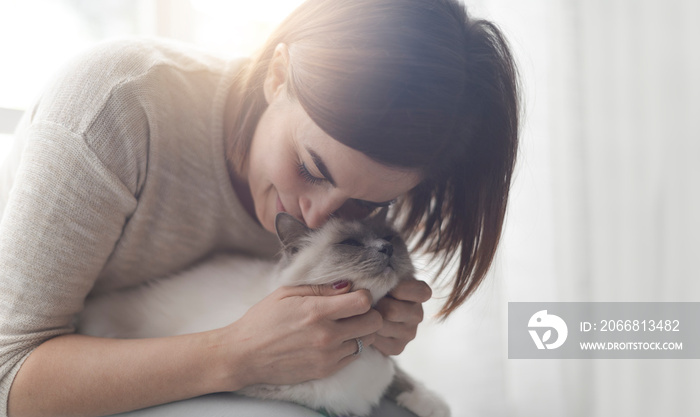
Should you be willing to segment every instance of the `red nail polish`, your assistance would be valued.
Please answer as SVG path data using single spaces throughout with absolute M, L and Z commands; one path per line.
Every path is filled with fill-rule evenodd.
M 349 284 L 350 283 L 346 280 L 340 280 L 342 281 L 338 281 L 332 284 L 332 287 L 337 290 L 340 289 L 342 289 L 348 286 Z

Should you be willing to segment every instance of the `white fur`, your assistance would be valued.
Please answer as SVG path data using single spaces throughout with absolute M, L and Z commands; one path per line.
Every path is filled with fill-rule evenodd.
M 451 415 L 449 407 L 437 394 L 427 389 L 422 383 L 412 380 L 414 386 L 413 390 L 399 394 L 396 399 L 397 404 L 411 411 L 420 417 L 448 417 Z
M 349 280 L 355 288 L 369 288 L 375 302 L 382 297 L 403 278 L 412 276 L 413 270 L 405 245 L 399 238 L 393 239 L 394 254 L 388 257 L 377 250 L 387 242 L 374 235 L 365 223 L 330 221 L 323 229 L 302 235 L 298 242 L 301 248 L 288 265 L 231 255 L 219 255 L 191 270 L 132 289 L 89 298 L 78 320 L 78 329 L 80 333 L 103 337 L 142 338 L 194 333 L 223 327 L 241 318 L 249 308 L 281 285 L 324 284 L 343 279 Z M 335 374 L 329 377 L 293 385 L 256 385 L 244 388 L 240 393 L 254 397 L 293 401 L 315 409 L 324 409 L 333 414 L 367 415 L 378 403 L 395 376 L 395 366 L 393 361 L 370 346 L 365 348 L 358 358 Z M 448 415 L 439 406 L 441 399 L 431 399 L 432 393 L 416 390 L 407 395 L 401 394 L 396 398 L 421 417 L 442 417 Z M 338 244 L 338 238 L 345 233 L 369 235 L 365 243 L 366 251 L 353 254 L 349 248 Z
M 363 350 L 360 357 L 330 377 L 305 382 L 301 384 L 277 386 L 273 388 L 256 386 L 247 387 L 240 391 L 241 394 L 270 399 L 291 401 L 305 405 L 315 409 L 324 409 L 336 415 L 345 415 L 364 416 L 369 414 L 374 406 L 378 405 L 387 386 L 391 383 L 394 373 L 394 363 L 371 346 Z
M 263 298 L 276 287 L 273 272 L 277 266 L 268 262 L 236 256 L 220 255 L 196 268 L 163 280 L 152 281 L 145 286 L 89 299 L 79 318 L 79 333 L 103 337 L 144 338 L 193 333 L 223 327 L 237 320 L 256 302 Z M 386 387 L 390 384 L 394 374 L 394 362 L 371 347 L 366 347 L 358 358 L 332 376 L 293 385 L 256 385 L 245 388 L 239 392 L 245 395 L 262 398 L 292 401 L 316 409 L 324 409 L 335 414 L 367 415 L 379 402 Z M 232 271 L 247 279 L 238 279 L 233 276 Z
M 89 298 L 78 320 L 78 333 L 104 337 L 133 338 L 158 337 L 192 333 L 224 327 L 240 318 L 256 302 L 262 299 L 276 287 L 270 278 L 276 265 L 267 261 L 237 256 L 219 255 L 195 268 L 165 279 L 151 281 L 142 286 Z M 238 275 L 247 279 L 238 279 Z

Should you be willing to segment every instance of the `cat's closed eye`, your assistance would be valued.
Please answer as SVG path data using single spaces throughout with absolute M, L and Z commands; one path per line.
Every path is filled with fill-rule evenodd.
M 339 243 L 342 245 L 355 246 L 363 246 L 362 243 L 357 240 L 352 238 L 349 238 Z
M 394 238 L 396 236 L 392 235 L 386 235 L 388 236 L 384 236 L 382 239 L 388 242 L 391 242 Z

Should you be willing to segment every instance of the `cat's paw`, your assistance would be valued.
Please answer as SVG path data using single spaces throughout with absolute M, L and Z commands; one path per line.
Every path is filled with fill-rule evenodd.
M 411 392 L 403 392 L 396 397 L 396 401 L 398 405 L 411 411 L 419 417 L 451 417 L 450 409 L 446 402 L 435 393 L 421 385 L 417 385 Z

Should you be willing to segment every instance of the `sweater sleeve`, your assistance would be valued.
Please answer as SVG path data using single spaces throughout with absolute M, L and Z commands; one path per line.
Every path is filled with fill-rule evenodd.
M 136 199 L 133 193 L 112 170 L 108 169 L 82 136 L 58 123 L 47 121 L 39 121 L 32 124 L 25 132 L 26 143 L 0 223 L 0 416 L 7 416 L 7 402 L 11 385 L 16 374 L 24 361 L 34 349 L 49 338 L 72 332 L 73 317 L 83 308 L 83 300 L 89 292 L 120 236 L 127 220 L 136 207 Z

